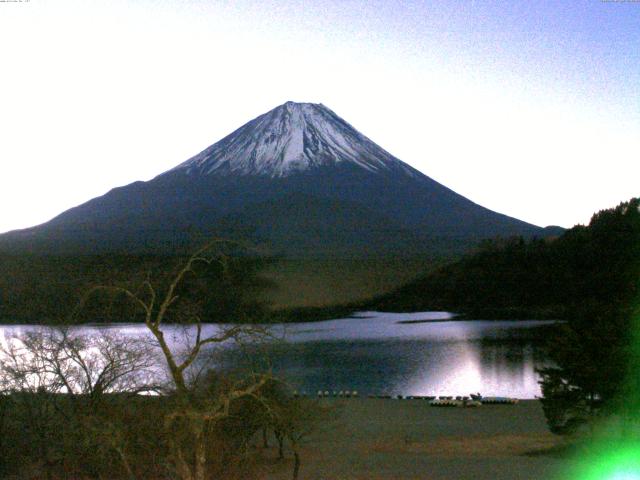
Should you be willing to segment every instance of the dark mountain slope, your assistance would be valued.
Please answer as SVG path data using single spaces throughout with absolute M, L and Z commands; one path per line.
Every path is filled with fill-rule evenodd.
M 0 236 L 0 251 L 24 251 L 72 254 L 120 252 L 141 253 L 170 253 L 191 248 L 205 237 L 213 234 L 237 236 L 255 232 L 248 240 L 265 242 L 275 247 L 274 253 L 296 256 L 342 255 L 346 256 L 396 254 L 415 253 L 414 247 L 422 245 L 423 253 L 437 254 L 439 249 L 461 251 L 487 237 L 519 235 L 546 236 L 541 228 L 481 207 L 405 164 L 375 144 L 323 105 L 288 102 L 248 123 L 191 159 L 147 182 L 138 182 L 119 188 L 65 212 L 45 224 Z M 315 221 L 302 221 L 306 214 Z

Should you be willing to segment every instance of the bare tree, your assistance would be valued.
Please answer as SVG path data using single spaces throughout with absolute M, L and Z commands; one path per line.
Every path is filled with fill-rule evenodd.
M 290 397 L 284 401 L 280 401 L 271 407 L 272 415 L 273 428 L 279 443 L 279 456 L 283 457 L 283 440 L 287 440 L 294 458 L 294 462 L 292 476 L 293 480 L 297 480 L 299 475 L 301 464 L 301 445 L 327 418 L 328 408 L 321 406 L 317 400 Z
M 89 334 L 71 330 L 67 327 L 44 327 L 10 338 L 5 347 L 0 348 L 0 369 L 3 373 L 0 379 L 0 388 L 6 392 L 34 392 L 44 390 L 50 393 L 64 393 L 74 400 L 80 397 L 89 399 L 92 404 L 103 400 L 104 393 L 124 393 L 135 394 L 157 390 L 151 370 L 153 363 L 152 351 L 139 342 L 116 333 L 104 332 L 97 334 Z
M 137 478 L 145 464 L 135 465 L 141 459 L 155 458 L 161 465 L 166 463 L 173 474 L 183 480 L 203 480 L 210 477 L 216 458 L 215 441 L 224 429 L 222 420 L 249 414 L 243 405 L 263 406 L 262 389 L 271 377 L 268 369 L 254 370 L 234 380 L 229 376 L 214 388 L 210 388 L 212 361 L 216 346 L 232 342 L 240 345 L 260 343 L 268 333 L 264 328 L 248 325 L 231 325 L 225 328 L 202 324 L 203 301 L 208 285 L 202 282 L 200 274 L 209 267 L 215 267 L 225 274 L 229 256 L 222 251 L 232 243 L 215 239 L 187 259 L 164 281 L 152 281 L 150 273 L 135 289 L 116 286 L 97 286 L 87 293 L 75 312 L 80 313 L 92 296 L 107 292 L 116 300 L 127 299 L 143 315 L 145 335 L 141 338 L 114 334 L 107 330 L 87 331 L 76 327 L 40 328 L 9 339 L 0 352 L 0 390 L 24 405 L 13 421 L 19 429 L 19 422 L 31 422 L 44 452 L 45 476 L 58 467 L 65 475 L 72 469 L 92 478 L 104 475 L 105 457 L 119 462 L 123 470 L 112 477 Z M 158 397 L 141 397 L 139 393 L 158 393 Z M 37 463 L 40 456 L 35 450 L 29 454 Z M 66 444 L 58 448 L 56 442 Z
M 223 252 L 225 246 L 237 243 L 216 239 L 204 246 L 185 261 L 170 280 L 166 289 L 161 289 L 152 283 L 149 277 L 136 290 L 113 286 L 99 286 L 91 290 L 86 298 L 99 290 L 124 295 L 143 312 L 144 324 L 155 340 L 168 371 L 172 389 L 171 395 L 173 408 L 164 416 L 164 424 L 176 474 L 183 480 L 204 480 L 207 475 L 207 436 L 213 425 L 229 415 L 231 404 L 240 398 L 251 397 L 258 398 L 262 387 L 271 377 L 269 373 L 254 373 L 220 391 L 214 396 L 203 396 L 198 393 L 197 363 L 204 358 L 203 352 L 208 347 L 228 342 L 267 335 L 266 329 L 248 325 L 235 325 L 206 333 L 201 320 L 199 310 L 187 302 L 180 303 L 180 290 L 188 279 L 196 275 L 196 268 L 200 265 L 209 265 L 216 262 L 226 271 L 229 257 Z M 178 347 L 170 343 L 165 325 L 169 318 L 189 327 L 192 335 Z M 182 441 L 185 434 L 190 438 L 188 442 Z
M 143 344 L 119 334 L 104 331 L 88 333 L 78 329 L 42 327 L 10 338 L 0 350 L 0 391 L 6 397 L 10 396 L 25 414 L 21 417 L 43 455 L 45 474 L 50 477 L 52 468 L 60 462 L 68 462 L 75 452 L 65 451 L 59 430 L 74 431 L 77 438 L 84 437 L 83 443 L 96 443 L 96 439 L 111 439 L 97 445 L 107 445 L 117 453 L 129 478 L 134 478 L 119 425 L 115 421 L 112 412 L 113 396 L 131 396 L 157 390 L 151 367 L 154 362 L 152 351 Z

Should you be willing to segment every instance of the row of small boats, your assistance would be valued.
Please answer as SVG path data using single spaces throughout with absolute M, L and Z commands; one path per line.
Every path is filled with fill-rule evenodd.
M 515 405 L 520 401 L 516 398 L 506 397 L 482 397 L 478 398 L 460 397 L 453 398 L 448 397 L 446 398 L 441 398 L 435 399 L 430 402 L 431 406 L 442 407 L 475 407 L 488 404 L 495 405 Z
M 399 395 L 394 396 L 385 394 L 370 394 L 366 397 L 373 399 L 421 400 L 430 402 L 430 406 L 441 407 L 470 407 L 479 406 L 484 404 L 499 405 L 514 405 L 520 401 L 516 398 L 495 396 L 485 397 L 479 394 L 472 394 L 468 396 L 423 396 L 411 395 L 407 396 Z M 317 390 L 317 398 L 359 398 L 359 392 L 354 390 L 343 390 L 337 391 Z M 294 391 L 294 397 L 307 397 L 308 395 L 304 392 L 300 392 Z

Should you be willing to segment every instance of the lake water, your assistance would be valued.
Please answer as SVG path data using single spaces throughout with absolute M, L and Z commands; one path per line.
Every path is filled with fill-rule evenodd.
M 453 315 L 446 312 L 424 312 L 405 314 L 395 314 L 375 312 L 359 312 L 351 318 L 320 322 L 279 325 L 272 327 L 273 336 L 277 339 L 259 348 L 251 346 L 241 349 L 228 345 L 220 350 L 220 362 L 228 368 L 236 367 L 259 355 L 268 358 L 275 372 L 285 378 L 297 390 L 315 394 L 319 390 L 357 390 L 360 394 L 421 395 L 464 395 L 479 392 L 486 396 L 493 395 L 533 398 L 541 394 L 535 369 L 547 364 L 542 347 L 542 340 L 553 321 L 453 321 Z M 143 325 L 125 324 L 106 327 L 129 336 L 148 337 Z M 0 326 L 0 342 L 17 333 L 35 328 L 31 326 Z M 182 328 L 167 326 L 177 343 L 186 334 Z M 81 327 L 88 332 L 104 330 L 105 327 Z M 210 332 L 223 327 L 209 323 L 205 329 Z

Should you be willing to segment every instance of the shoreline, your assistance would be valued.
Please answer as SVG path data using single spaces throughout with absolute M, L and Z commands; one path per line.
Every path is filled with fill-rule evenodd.
M 298 323 L 318 323 L 332 321 L 344 321 L 362 319 L 374 319 L 379 317 L 375 315 L 362 316 L 357 314 L 364 310 L 349 310 L 347 314 L 338 313 L 334 316 L 327 315 L 318 317 L 305 315 L 298 317 L 289 316 L 285 318 L 277 316 L 269 320 L 250 322 L 219 322 L 211 321 L 201 322 L 202 325 L 263 325 L 267 326 L 280 324 L 284 325 Z M 402 325 L 429 323 L 460 322 L 493 322 L 504 321 L 517 322 L 536 321 L 563 322 L 567 320 L 558 317 L 548 318 L 543 316 L 539 318 L 534 315 L 513 318 L 498 316 L 471 316 L 467 314 L 439 310 L 433 312 L 445 312 L 451 314 L 451 318 L 433 319 L 417 319 L 397 320 L 395 324 Z M 80 323 L 43 321 L 45 322 L 38 322 L 33 319 L 20 318 L 13 321 L 6 318 L 0 318 L 0 327 L 39 326 L 61 327 L 66 326 L 72 327 L 79 326 L 92 327 L 127 325 L 144 325 L 144 321 L 134 322 L 129 320 L 104 322 L 96 321 Z M 374 311 L 382 315 L 409 315 L 424 312 L 410 312 Z M 163 322 L 167 325 L 196 325 L 195 323 L 187 324 L 176 322 Z
M 336 419 L 321 427 L 304 442 L 300 480 L 309 480 L 321 478 L 398 480 L 472 478 L 476 480 L 536 480 L 556 477 L 572 460 L 552 454 L 562 443 L 562 439 L 549 433 L 539 400 L 522 400 L 516 405 L 484 405 L 474 408 L 436 408 L 423 401 L 401 401 L 390 399 L 334 399 L 321 399 L 320 404 L 334 410 Z M 267 473 L 264 477 L 271 480 L 284 480 L 290 478 L 291 459 L 286 465 L 280 465 Z M 265 451 L 264 456 L 274 453 Z

